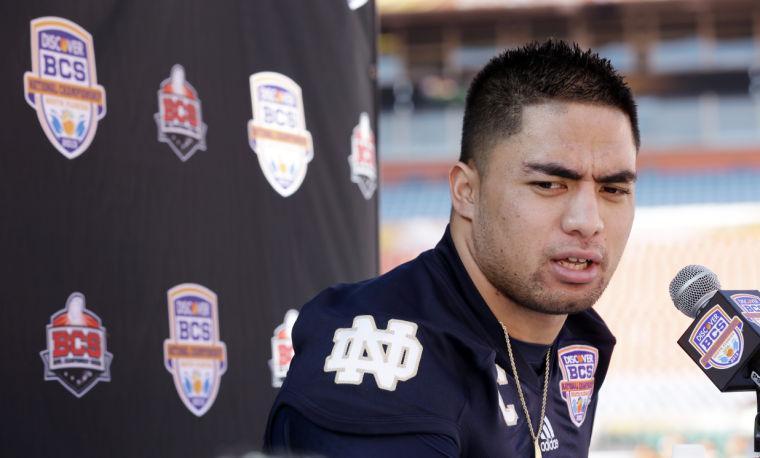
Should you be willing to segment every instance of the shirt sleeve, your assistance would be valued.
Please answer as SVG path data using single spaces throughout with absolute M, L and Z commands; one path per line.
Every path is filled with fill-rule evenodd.
M 276 412 L 269 429 L 268 436 L 265 440 L 265 451 L 276 453 L 316 454 L 327 457 L 341 457 L 384 458 L 391 456 L 396 458 L 409 457 L 431 458 L 458 457 L 459 453 L 456 443 L 448 436 L 436 434 L 358 435 L 338 432 L 326 429 L 312 422 L 292 407 L 285 405 Z

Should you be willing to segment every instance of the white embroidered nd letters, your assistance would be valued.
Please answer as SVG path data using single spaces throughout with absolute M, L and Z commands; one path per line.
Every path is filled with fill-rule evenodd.
M 368 315 L 354 317 L 352 328 L 340 328 L 336 330 L 333 338 L 334 346 L 330 355 L 325 359 L 324 372 L 335 372 L 335 384 L 361 384 L 365 374 L 372 374 L 379 388 L 394 392 L 398 381 L 406 381 L 414 377 L 417 373 L 423 348 L 416 336 L 417 324 L 407 321 L 390 319 L 386 330 L 378 330 L 373 317 Z

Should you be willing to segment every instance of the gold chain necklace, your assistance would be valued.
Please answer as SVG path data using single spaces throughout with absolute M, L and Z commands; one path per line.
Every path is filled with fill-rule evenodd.
M 508 332 L 504 324 L 500 322 L 503 330 L 507 346 L 508 354 L 518 393 L 521 404 L 526 417 L 526 421 L 528 425 L 529 431 L 534 443 L 534 458 L 542 458 L 542 453 L 540 447 L 538 434 L 534 430 L 530 416 L 521 386 L 515 362 Z M 545 411 L 547 399 L 548 385 L 548 381 L 550 369 L 550 358 L 551 348 L 546 352 L 546 357 L 543 392 L 542 397 L 541 412 L 537 429 L 540 433 L 545 416 Z

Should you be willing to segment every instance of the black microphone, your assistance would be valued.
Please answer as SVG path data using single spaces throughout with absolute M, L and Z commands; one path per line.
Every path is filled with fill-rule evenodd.
M 756 290 L 722 290 L 717 275 L 704 266 L 696 265 L 689 265 L 680 270 L 670 284 L 670 295 L 677 309 L 695 320 L 678 340 L 678 344 L 700 368 L 721 392 L 760 390 L 760 292 Z

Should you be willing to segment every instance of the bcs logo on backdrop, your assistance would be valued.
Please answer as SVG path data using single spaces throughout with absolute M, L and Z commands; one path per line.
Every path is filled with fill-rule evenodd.
M 102 326 L 100 318 L 93 312 L 86 308 L 84 294 L 75 291 L 67 299 L 65 308 L 53 314 L 46 328 L 47 348 L 40 353 L 44 366 L 44 377 L 46 381 L 56 380 L 75 396 L 79 398 L 85 395 L 100 381 L 110 382 L 110 367 L 113 355 L 107 351 L 106 338 L 106 329 Z
M 371 128 L 371 124 L 369 116 L 366 112 L 361 112 L 359 119 L 359 123 L 353 128 L 351 139 L 351 153 L 348 159 L 351 171 L 351 181 L 357 184 L 365 199 L 370 200 L 375 191 L 377 186 L 377 175 L 375 141 L 374 134 Z
M 164 360 L 166 369 L 172 374 L 177 392 L 184 405 L 196 416 L 202 416 L 211 408 L 217 396 L 221 381 L 221 377 L 225 372 L 227 367 L 226 344 L 220 340 L 217 295 L 209 289 L 201 285 L 186 282 L 172 288 L 167 291 L 170 337 L 164 341 Z
M 207 128 L 202 119 L 201 102 L 195 89 L 190 83 L 186 81 L 184 68 L 177 63 L 171 68 L 171 77 L 162 81 L 158 94 L 159 112 L 154 115 L 158 128 L 158 140 L 169 145 L 172 150 L 182 162 L 186 161 L 198 150 L 206 151 L 206 144 L 205 140 Z
M 284 197 L 290 196 L 299 189 L 306 175 L 308 164 L 313 159 L 313 143 L 311 134 L 306 127 L 301 87 L 287 76 L 273 72 L 260 72 L 249 76 L 250 83 L 253 117 L 248 123 L 248 131 L 249 145 L 257 155 L 260 166 L 265 177 L 274 190 Z
M 268 362 L 272 373 L 272 386 L 276 388 L 281 387 L 287 375 L 294 353 L 292 338 L 292 331 L 299 314 L 297 310 L 290 309 L 286 313 L 283 322 L 275 328 L 271 340 L 272 359 Z
M 89 147 L 96 133 L 98 121 L 106 115 L 106 92 L 97 82 L 94 46 L 91 35 L 83 28 L 69 20 L 57 17 L 41 17 L 31 21 L 31 39 L 32 71 L 24 73 L 24 92 L 27 103 L 36 110 L 39 122 L 48 139 L 59 152 L 70 160 L 78 157 Z

